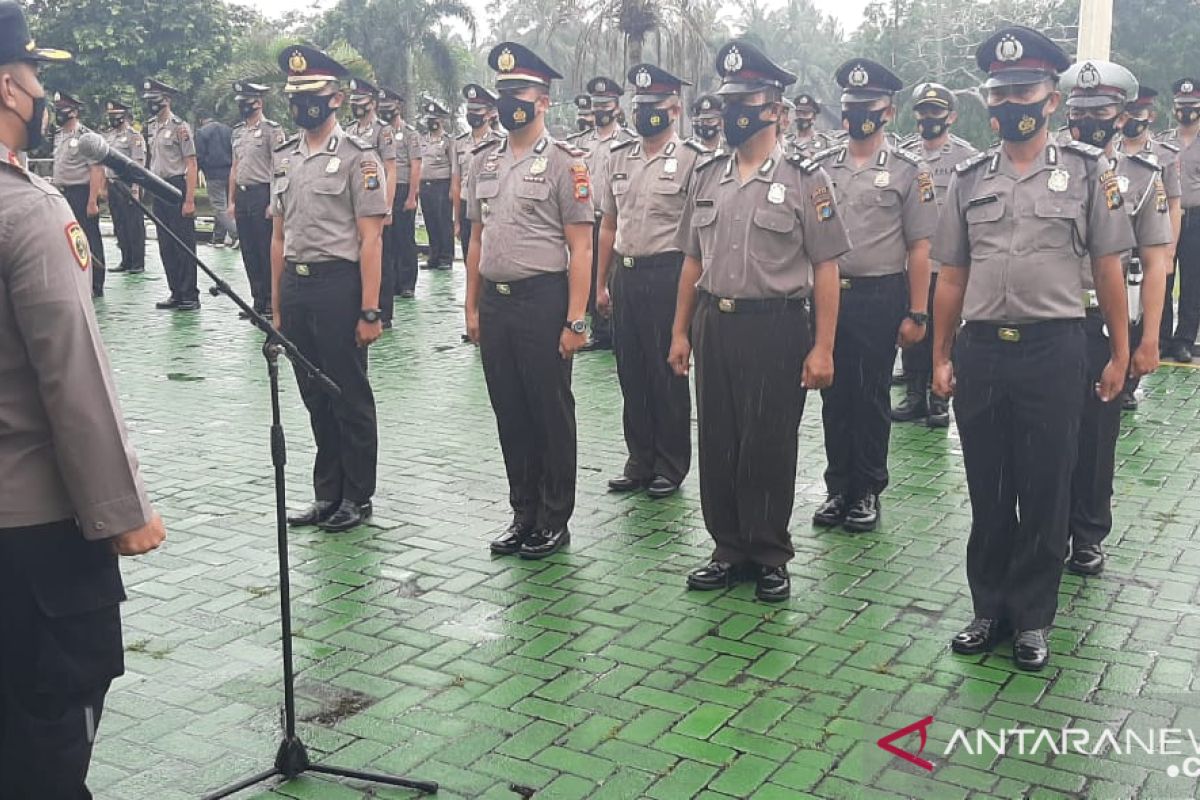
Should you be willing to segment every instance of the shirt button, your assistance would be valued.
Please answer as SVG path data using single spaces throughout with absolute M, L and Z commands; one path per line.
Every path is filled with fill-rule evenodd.
M 99 531 L 103 531 L 106 527 L 105 523 L 101 521 L 94 522 L 94 529 Z

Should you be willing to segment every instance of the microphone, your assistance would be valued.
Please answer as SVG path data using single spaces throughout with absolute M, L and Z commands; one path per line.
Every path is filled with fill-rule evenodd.
M 111 148 L 100 134 L 93 132 L 87 132 L 78 139 L 78 151 L 83 157 L 92 162 L 101 164 L 108 168 L 122 181 L 139 185 L 159 199 L 174 204 L 181 204 L 183 197 L 180 190 L 148 170 L 142 165 Z

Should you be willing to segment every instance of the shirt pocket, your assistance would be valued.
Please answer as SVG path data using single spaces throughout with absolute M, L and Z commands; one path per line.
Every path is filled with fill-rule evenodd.
M 793 212 L 783 209 L 757 208 L 753 213 L 748 248 L 749 257 L 763 267 L 774 270 L 788 266 L 793 260 L 800 242 L 796 232 L 797 220 Z
M 326 174 L 317 179 L 314 184 L 313 189 L 314 194 L 330 196 L 342 194 L 345 190 L 347 185 L 347 176 L 336 174 L 330 175 Z
M 275 207 L 278 211 L 282 212 L 286 211 L 285 198 L 290 185 L 290 179 L 287 175 L 274 178 L 272 185 L 272 191 L 275 201 Z
M 1007 245 L 1003 234 L 1006 206 L 1003 200 L 997 199 L 993 201 L 973 206 L 968 206 L 965 211 L 965 217 L 971 253 L 976 255 L 1006 249 Z
M 531 201 L 542 202 L 547 201 L 550 197 L 550 187 L 548 183 L 544 182 L 525 181 L 523 180 L 517 185 L 515 193 L 518 198 L 526 203 Z
M 1078 253 L 1078 247 L 1073 246 L 1083 233 L 1080 216 L 1084 213 L 1081 199 L 1063 195 L 1062 197 L 1042 198 L 1035 201 L 1034 214 L 1036 221 L 1036 229 L 1032 237 L 1033 248 L 1038 251 L 1060 250 L 1070 245 Z
M 702 264 L 706 266 L 711 264 L 715 254 L 717 230 L 716 224 L 718 216 L 717 209 L 712 206 L 695 207 L 691 217 L 691 225 L 695 230 L 699 239 Z

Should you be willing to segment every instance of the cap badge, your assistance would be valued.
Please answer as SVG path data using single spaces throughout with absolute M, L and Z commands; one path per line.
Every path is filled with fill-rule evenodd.
M 507 48 L 502 51 L 497 60 L 497 65 L 500 72 L 510 72 L 516 67 L 516 59 L 510 49 Z
M 1024 50 L 1023 46 L 1020 41 L 1011 35 L 1005 35 L 996 46 L 996 56 L 998 60 L 1005 62 L 1013 62 L 1018 61 L 1022 57 Z
M 149 90 L 153 87 L 152 86 L 151 82 L 148 80 L 143 83 L 143 89 L 145 90 Z
M 1097 69 L 1092 63 L 1088 62 L 1081 70 L 1078 81 L 1079 88 L 1087 89 L 1091 89 L 1100 85 L 1101 78 Z
M 1068 189 L 1070 175 L 1066 170 L 1060 169 L 1054 169 L 1048 178 L 1047 187 L 1051 192 L 1064 192 Z
M 858 88 L 866 86 L 869 81 L 869 76 L 866 70 L 859 64 L 854 67 L 850 72 L 847 79 L 850 86 Z
M 635 85 L 640 88 L 644 89 L 650 86 L 652 82 L 652 79 L 647 69 L 643 69 L 639 70 L 635 77 Z
M 924 95 L 928 98 L 935 98 L 939 95 L 936 90 L 932 88 L 928 88 Z
M 702 110 L 711 110 L 712 106 L 712 101 L 706 98 L 702 101 L 700 106 Z
M 1184 81 L 1180 86 L 1180 92 L 1184 94 L 1191 94 L 1194 90 L 1194 84 L 1190 81 Z
M 599 93 L 605 92 L 608 89 L 606 81 L 602 80 L 598 80 L 596 83 L 596 91 Z
M 736 73 L 742 70 L 743 64 L 743 59 L 738 49 L 735 45 L 728 50 L 723 60 L 723 67 L 727 73 Z
M 294 51 L 289 57 L 288 64 L 290 70 L 295 73 L 306 72 L 308 65 L 305 57 L 300 51 Z
M 588 102 L 586 97 L 581 96 L 576 98 L 575 102 L 576 106 L 582 109 L 586 109 Z
M 468 99 L 476 99 L 478 95 L 477 90 L 473 87 L 469 87 L 467 93 Z

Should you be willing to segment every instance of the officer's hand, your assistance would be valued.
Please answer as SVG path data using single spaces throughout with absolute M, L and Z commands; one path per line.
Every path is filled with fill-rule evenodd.
M 394 217 L 392 211 L 389 210 L 384 217 L 384 221 L 383 223 L 384 227 L 388 227 L 392 225 L 394 221 Z
M 831 386 L 834 378 L 834 365 L 832 351 L 827 348 L 813 348 L 805 359 L 803 366 L 801 384 L 805 389 L 816 390 L 827 388 Z
M 668 362 L 677 376 L 687 376 L 690 368 L 691 347 L 689 339 L 685 336 L 674 335 L 672 339 L 668 357 Z
M 560 339 L 560 344 L 559 348 L 560 356 L 564 359 L 569 359 L 587 343 L 587 333 L 576 333 L 568 327 L 564 327 Z
M 898 333 L 897 344 L 901 349 L 906 349 L 918 343 L 924 339 L 927 329 L 926 325 L 919 325 L 909 318 L 905 318 L 902 322 Z
M 90 200 L 87 204 L 86 213 L 87 217 L 94 217 L 99 216 L 100 211 L 98 201 L 94 200 Z
M 406 200 L 404 207 L 404 211 L 415 211 L 418 203 L 417 198 L 414 198 L 410 200 Z
M 370 323 L 360 319 L 357 324 L 356 329 L 356 340 L 359 347 L 366 347 L 379 339 L 382 333 L 382 322 L 378 321 Z
M 272 209 L 269 203 L 264 212 L 264 216 L 267 220 L 272 219 Z
M 1156 370 L 1160 363 L 1159 346 L 1157 341 L 1143 339 L 1139 346 L 1134 352 L 1131 360 L 1130 375 L 1134 378 L 1139 378 L 1152 373 Z
M 158 548 L 166 538 L 166 533 L 163 521 L 159 515 L 155 514 L 150 521 L 141 527 L 125 533 L 110 540 L 110 545 L 114 553 L 123 556 L 134 556 L 144 554 Z
M 461 236 L 461 225 L 459 221 L 455 220 L 453 224 L 453 234 L 456 239 Z
M 604 318 L 610 318 L 612 311 L 612 301 L 610 292 L 607 286 L 598 286 L 595 306 Z
M 1096 396 L 1103 402 L 1110 402 L 1117 398 L 1124 389 L 1127 365 L 1114 361 L 1110 359 L 1103 371 L 1099 383 L 1095 386 Z
M 272 311 L 272 315 L 270 320 L 272 325 L 275 330 L 281 330 L 282 319 L 279 307 L 277 306 L 273 306 Z
M 236 207 L 235 202 L 229 202 L 226 209 L 227 213 L 230 218 L 234 218 L 236 214 Z
M 466 333 L 468 337 L 473 344 L 478 345 L 480 340 L 479 316 L 478 311 L 473 311 L 467 310 L 465 313 L 466 329 Z
M 182 206 L 182 216 L 186 218 L 194 217 L 195 213 L 195 205 L 194 200 L 189 201 L 185 200 Z
M 943 363 L 935 362 L 933 367 L 932 388 L 934 394 L 944 398 L 953 397 L 956 381 L 952 362 L 947 361 Z

